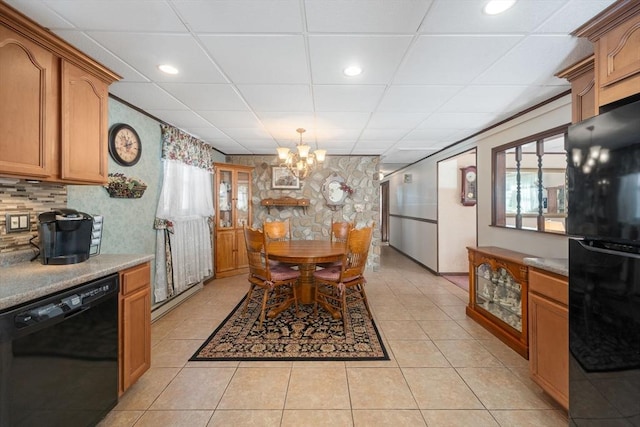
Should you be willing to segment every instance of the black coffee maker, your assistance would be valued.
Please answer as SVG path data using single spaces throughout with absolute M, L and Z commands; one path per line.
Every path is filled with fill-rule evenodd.
M 40 214 L 38 230 L 40 245 L 40 256 L 42 264 L 48 265 L 72 264 L 83 262 L 89 258 L 93 218 L 88 214 L 71 209 L 60 209 Z

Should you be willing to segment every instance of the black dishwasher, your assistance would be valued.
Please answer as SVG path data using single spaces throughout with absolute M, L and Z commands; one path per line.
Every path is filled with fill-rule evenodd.
M 0 426 L 65 426 L 94 426 L 117 404 L 118 390 L 118 275 L 114 274 L 44 298 L 21 305 L 0 313 Z

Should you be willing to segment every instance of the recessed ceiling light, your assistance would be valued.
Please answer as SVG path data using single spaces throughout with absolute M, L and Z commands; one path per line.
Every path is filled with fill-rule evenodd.
M 362 68 L 356 65 L 352 65 L 344 69 L 343 72 L 346 76 L 351 77 L 359 75 L 362 73 Z
M 179 70 L 176 68 L 170 65 L 166 64 L 163 64 L 158 66 L 158 69 L 163 72 L 167 74 L 171 74 L 174 75 L 179 73 Z
M 483 10 L 486 14 L 490 15 L 494 15 L 499 14 L 509 9 L 515 4 L 516 0 L 490 0 L 485 6 Z

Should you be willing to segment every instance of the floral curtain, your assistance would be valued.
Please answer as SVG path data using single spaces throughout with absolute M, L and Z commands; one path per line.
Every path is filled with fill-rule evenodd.
M 158 303 L 179 294 L 190 286 L 199 282 L 213 273 L 210 222 L 214 214 L 212 191 L 213 149 L 209 145 L 171 126 L 162 125 L 162 139 L 163 183 L 157 209 L 154 227 L 157 231 L 156 262 L 156 278 L 154 288 L 154 301 Z

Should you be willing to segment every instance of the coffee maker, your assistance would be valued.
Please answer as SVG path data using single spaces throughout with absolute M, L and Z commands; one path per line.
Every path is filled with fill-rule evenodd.
M 42 264 L 49 265 L 73 264 L 83 262 L 89 258 L 93 218 L 88 214 L 71 209 L 61 209 L 43 213 L 38 216 L 39 222 L 38 230 L 40 245 L 40 257 Z

